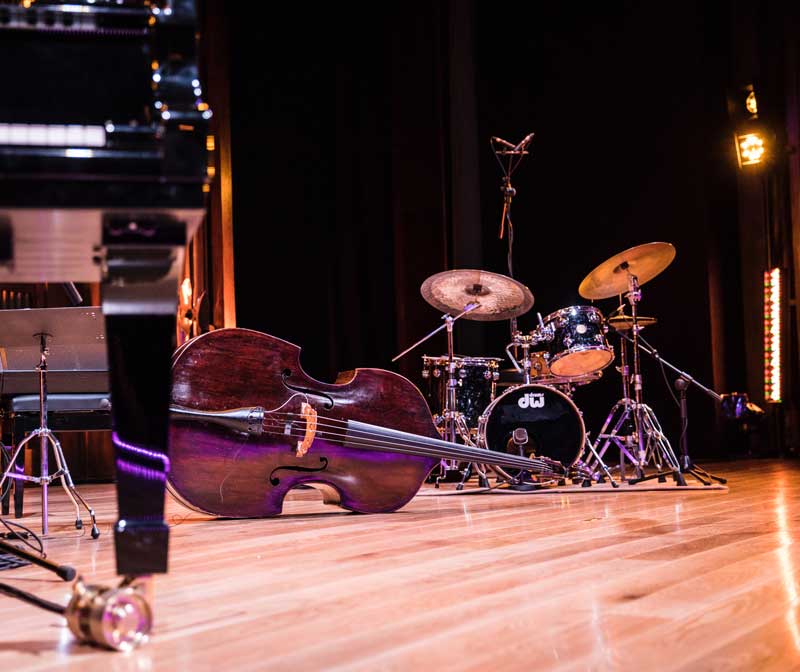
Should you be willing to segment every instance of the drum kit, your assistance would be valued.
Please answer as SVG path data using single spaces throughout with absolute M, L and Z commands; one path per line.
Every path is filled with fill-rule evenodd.
M 578 287 L 581 296 L 592 301 L 618 297 L 619 305 L 607 318 L 595 305 L 567 306 L 538 319 L 538 326 L 525 334 L 516 328 L 516 318 L 533 308 L 534 296 L 527 287 L 511 277 L 477 269 L 457 269 L 436 274 L 423 281 L 420 293 L 429 304 L 443 313 L 441 325 L 392 359 L 396 361 L 441 330 L 447 330 L 447 354 L 439 356 L 423 355 L 423 390 L 428 400 L 435 423 L 443 438 L 488 450 L 556 459 L 576 475 L 573 481 L 587 487 L 607 479 L 614 488 L 619 486 L 603 457 L 613 444 L 620 450 L 619 479 L 630 484 L 657 477 L 663 482 L 669 474 L 680 484 L 685 484 L 679 462 L 650 407 L 644 403 L 639 351 L 639 331 L 657 322 L 655 318 L 638 315 L 642 286 L 667 268 L 675 256 L 675 249 L 670 243 L 656 242 L 635 246 L 606 260 L 587 275 Z M 619 335 L 619 371 L 623 394 L 613 407 L 594 442 L 590 441 L 581 412 L 573 400 L 574 388 L 596 382 L 616 358 L 608 334 Z M 454 323 L 461 318 L 480 321 L 511 320 L 512 336 L 504 351 L 513 367 L 501 368 L 503 358 L 456 355 L 453 344 Z M 488 471 L 495 472 L 499 483 L 521 490 L 545 487 L 550 483 L 534 475 L 482 464 L 462 464 L 444 459 L 434 483 L 458 479 L 458 490 L 477 472 L 480 485 L 488 488 Z M 625 460 L 634 468 L 635 478 L 626 479 Z M 655 465 L 657 472 L 646 475 L 646 466 Z

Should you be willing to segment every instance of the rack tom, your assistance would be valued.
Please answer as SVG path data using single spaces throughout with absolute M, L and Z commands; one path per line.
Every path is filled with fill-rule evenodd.
M 549 365 L 551 373 L 556 376 L 569 377 L 580 376 L 599 371 L 611 364 L 614 358 L 613 348 L 609 344 L 605 335 L 605 321 L 602 312 L 593 306 L 578 305 L 564 308 L 554 312 L 543 319 L 544 333 L 548 338 Z

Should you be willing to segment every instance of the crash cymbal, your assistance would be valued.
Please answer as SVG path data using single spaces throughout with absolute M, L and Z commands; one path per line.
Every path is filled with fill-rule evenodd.
M 476 302 L 480 305 L 465 315 L 464 319 L 483 321 L 505 320 L 524 314 L 533 306 L 534 298 L 530 290 L 524 285 L 510 277 L 482 270 L 470 269 L 455 269 L 436 274 L 426 279 L 421 286 L 421 294 L 428 303 L 438 310 L 454 315 L 462 312 L 468 304 Z
M 629 315 L 614 315 L 607 318 L 607 323 L 617 331 L 625 331 L 631 329 L 633 325 L 633 318 Z M 637 320 L 640 329 L 657 323 L 657 319 L 653 317 L 638 316 Z
M 676 251 L 672 244 L 663 242 L 652 242 L 633 247 L 612 257 L 598 266 L 584 278 L 579 287 L 579 292 L 582 297 L 589 299 L 602 299 L 612 297 L 628 291 L 629 275 L 635 275 L 640 286 L 647 282 L 663 271 L 674 259 Z

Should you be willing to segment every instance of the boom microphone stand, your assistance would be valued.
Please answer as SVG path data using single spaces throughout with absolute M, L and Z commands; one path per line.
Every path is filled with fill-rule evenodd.
M 687 431 L 688 425 L 688 413 L 686 397 L 686 391 L 692 384 L 717 401 L 722 401 L 723 396 L 700 383 L 690 375 L 662 358 L 656 349 L 651 346 L 639 334 L 638 341 L 635 345 L 640 350 L 651 356 L 661 365 L 665 365 L 679 375 L 673 384 L 678 391 L 680 399 L 681 425 L 680 450 L 681 456 L 679 461 L 681 473 L 689 473 L 704 485 L 711 485 L 711 479 L 725 485 L 727 479 L 709 473 L 693 463 L 689 455 Z M 625 334 L 621 334 L 624 338 L 633 343 L 633 339 Z
M 501 191 L 503 195 L 503 207 L 499 232 L 499 239 L 504 238 L 506 227 L 508 231 L 508 241 L 507 264 L 509 277 L 513 278 L 513 250 L 514 232 L 511 214 L 511 204 L 516 192 L 511 183 L 511 177 L 518 167 L 522 159 L 529 153 L 526 148 L 534 137 L 534 133 L 530 133 L 516 145 L 494 136 L 490 140 L 490 144 L 494 153 L 503 172 Z M 512 338 L 517 331 L 517 324 L 516 317 L 511 317 L 510 322 L 510 327 Z M 505 165 L 500 157 L 505 157 L 507 161 Z M 502 149 L 496 146 L 500 145 Z

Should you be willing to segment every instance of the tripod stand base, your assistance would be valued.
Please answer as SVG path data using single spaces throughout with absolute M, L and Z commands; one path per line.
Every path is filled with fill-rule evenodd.
M 682 473 L 690 474 L 697 480 L 706 486 L 712 485 L 712 480 L 724 485 L 727 483 L 727 479 L 715 475 L 708 472 L 696 465 L 690 464 L 689 466 L 681 469 Z
M 671 476 L 675 481 L 678 486 L 688 486 L 680 470 L 676 470 L 674 471 L 661 471 L 648 475 L 627 480 L 629 485 L 634 485 L 638 483 L 656 479 L 661 483 L 667 483 L 667 478 Z
M 19 443 L 10 459 L 7 467 L 0 478 L 0 492 L 8 481 L 13 480 L 18 483 L 26 481 L 38 484 L 42 487 L 42 534 L 47 535 L 49 531 L 48 518 L 47 494 L 48 487 L 52 482 L 59 479 L 64 490 L 74 507 L 76 515 L 75 528 L 79 530 L 83 528 L 83 522 L 80 515 L 80 507 L 86 508 L 91 520 L 91 537 L 96 540 L 100 534 L 96 521 L 96 517 L 92 508 L 77 491 L 72 480 L 60 443 L 45 425 L 35 430 Z M 14 470 L 19 455 L 25 449 L 26 445 L 36 437 L 43 440 L 42 450 L 44 454 L 51 446 L 56 461 L 57 469 L 52 475 L 43 470 L 40 476 L 29 476 L 18 473 L 10 473 Z M 43 465 L 48 464 L 44 459 Z

